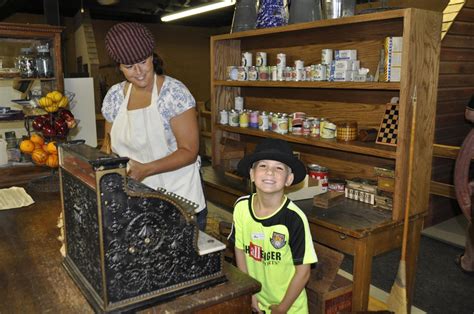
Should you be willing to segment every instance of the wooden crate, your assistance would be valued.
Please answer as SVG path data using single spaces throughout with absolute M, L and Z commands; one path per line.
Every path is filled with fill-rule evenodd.
M 309 312 L 311 314 L 321 313 L 330 314 L 341 312 L 350 312 L 352 305 L 352 281 L 337 274 L 335 279 L 331 285 L 328 291 L 324 292 L 316 291 L 307 288 Z

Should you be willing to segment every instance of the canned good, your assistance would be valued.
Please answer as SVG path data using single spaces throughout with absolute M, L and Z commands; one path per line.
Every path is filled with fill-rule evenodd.
M 254 81 L 258 80 L 258 72 L 256 67 L 254 66 L 250 66 L 248 72 L 248 80 L 250 81 Z
M 259 113 L 258 122 L 258 126 L 260 130 L 265 131 L 269 130 L 269 116 L 264 110 L 260 115 Z
M 279 116 L 277 120 L 277 133 L 282 134 L 288 134 L 288 118 L 287 114 L 283 114 Z
M 277 66 L 270 66 L 270 77 L 271 81 L 277 81 Z
M 337 139 L 340 140 L 347 141 L 351 141 L 356 140 L 358 135 L 358 131 L 357 122 L 355 121 L 342 121 L 337 123 Z
M 242 128 L 247 128 L 249 125 L 249 115 L 247 111 L 245 110 L 244 110 L 240 112 L 239 117 L 239 126 Z
M 277 56 L 277 66 L 282 69 L 286 67 L 286 54 L 282 53 L 278 53 Z
M 269 67 L 267 66 L 261 66 L 257 68 L 258 74 L 258 79 L 261 81 L 268 81 L 269 79 Z
M 323 131 L 324 125 L 326 123 L 326 119 L 324 118 L 320 118 L 320 137 Z
M 267 66 L 267 53 L 265 52 L 257 52 L 256 55 L 256 66 L 258 67 L 263 66 Z
M 234 127 L 238 127 L 239 125 L 239 112 L 235 111 L 236 110 L 231 110 L 229 113 L 229 125 Z
M 336 126 L 334 123 L 327 121 L 324 124 L 324 126 L 322 132 L 320 133 L 320 137 L 323 138 L 328 139 L 332 139 L 336 137 Z
M 306 66 L 305 68 L 304 66 L 304 71 L 305 81 L 310 81 L 312 78 L 312 66 Z
M 287 66 L 285 67 L 284 76 L 284 80 L 286 81 L 290 81 L 292 80 L 291 75 L 292 68 L 291 66 Z
M 238 81 L 247 81 L 248 79 L 248 68 L 243 66 L 239 66 L 241 67 L 238 67 L 237 78 Z
M 322 184 L 320 184 L 322 188 L 322 192 L 327 192 L 328 188 L 328 169 L 319 165 L 315 164 L 309 164 L 307 165 L 308 171 L 308 175 L 313 179 L 317 179 Z
M 258 119 L 259 115 L 259 111 L 251 111 L 250 114 L 249 123 L 249 127 L 252 128 L 258 128 L 259 126 L 259 121 Z
M 333 50 L 331 49 L 322 49 L 322 54 L 321 63 L 327 65 L 331 64 L 331 63 L 333 60 Z
M 320 122 L 319 118 L 313 118 L 310 130 L 310 136 L 313 137 L 319 137 L 320 135 Z
M 329 179 L 328 182 L 328 189 L 333 191 L 340 192 L 345 192 L 345 180 L 343 179 Z
M 302 125 L 302 132 L 303 136 L 309 136 L 310 134 L 312 122 L 313 121 L 309 118 L 305 119 L 304 118 Z
M 327 79 L 327 66 L 323 64 L 317 64 L 312 66 L 311 79 L 313 81 L 326 81 Z
M 284 79 L 284 75 L 285 69 L 283 68 L 277 67 L 276 80 L 279 81 L 284 81 L 285 77 Z
M 241 65 L 244 67 L 248 67 L 252 66 L 252 53 L 248 52 L 243 52 L 242 55 L 242 60 Z
M 278 119 L 280 114 L 278 113 L 274 113 L 271 117 L 271 129 L 273 132 L 277 132 L 278 128 Z
M 219 123 L 223 125 L 225 125 L 229 124 L 229 112 L 226 110 L 224 109 L 220 111 L 220 116 Z
M 292 134 L 295 135 L 299 136 L 302 135 L 302 127 L 298 126 L 300 127 L 293 126 L 292 129 Z

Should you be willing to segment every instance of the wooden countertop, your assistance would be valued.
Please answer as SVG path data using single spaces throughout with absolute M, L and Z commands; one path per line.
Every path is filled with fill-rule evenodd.
M 59 251 L 60 243 L 57 239 L 60 230 L 56 227 L 58 217 L 61 209 L 59 193 L 41 193 L 28 191 L 36 203 L 27 207 L 0 211 L 0 290 L 2 294 L 0 301 L 0 313 L 93 313 L 92 309 L 80 291 L 62 266 L 62 257 Z M 260 290 L 260 285 L 257 281 L 242 273 L 232 265 L 225 263 L 224 270 L 228 281 L 220 285 L 199 291 L 156 306 L 152 309 L 143 311 L 149 313 L 165 311 L 180 312 L 187 312 L 197 310 L 241 296 L 255 293 Z

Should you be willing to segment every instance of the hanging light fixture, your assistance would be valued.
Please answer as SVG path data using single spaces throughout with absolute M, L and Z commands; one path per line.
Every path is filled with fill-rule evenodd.
M 81 0 L 81 6 L 80 11 L 82 15 L 84 12 L 83 0 Z
M 198 14 L 215 10 L 234 5 L 236 2 L 236 0 L 222 0 L 224 1 L 209 3 L 204 5 L 198 6 L 169 14 L 165 15 L 161 17 L 161 21 L 167 22 Z

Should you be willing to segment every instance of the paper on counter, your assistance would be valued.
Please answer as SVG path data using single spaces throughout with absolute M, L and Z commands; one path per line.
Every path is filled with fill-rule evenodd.
M 4 210 L 8 209 L 17 208 L 30 205 L 34 203 L 34 201 L 31 197 L 25 190 L 24 188 L 18 187 L 12 187 L 5 189 L 0 189 L 0 210 Z

